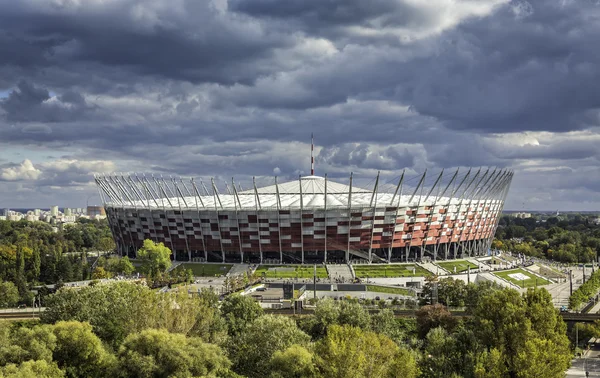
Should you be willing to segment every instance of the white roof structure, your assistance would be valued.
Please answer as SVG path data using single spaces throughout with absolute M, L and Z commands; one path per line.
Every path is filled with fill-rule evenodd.
M 228 194 L 220 193 L 212 183 L 212 194 L 203 184 L 199 187 L 193 180 L 186 183 L 181 179 L 168 181 L 154 178 L 150 179 L 119 175 L 95 177 L 105 204 L 121 207 L 142 208 L 198 209 L 205 210 L 308 209 L 356 208 L 373 207 L 431 205 L 437 203 L 458 204 L 462 200 L 501 199 L 502 190 L 512 177 L 512 172 L 505 170 L 494 170 L 490 175 L 489 168 L 483 175 L 480 168 L 476 175 L 470 175 L 470 170 L 465 176 L 458 188 L 464 185 L 464 192 L 457 190 L 457 172 L 447 185 L 442 185 L 439 177 L 433 188 L 440 182 L 437 191 L 411 189 L 409 194 L 401 194 L 401 179 L 398 186 L 389 190 L 377 186 L 378 179 L 373 189 L 365 189 L 332 181 L 323 177 L 311 175 L 296 180 L 249 190 L 238 191 L 232 182 L 233 191 L 228 190 Z M 425 174 L 417 187 L 423 183 Z M 449 189 L 454 181 L 453 190 Z

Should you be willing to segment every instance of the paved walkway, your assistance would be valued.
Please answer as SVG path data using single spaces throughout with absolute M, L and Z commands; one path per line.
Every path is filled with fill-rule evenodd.
M 434 274 L 439 275 L 446 275 L 451 273 L 447 271 L 447 270 L 435 264 L 428 262 L 424 263 L 417 263 L 418 265 Z
M 351 270 L 349 266 L 345 264 L 327 264 L 326 267 L 330 280 L 342 279 L 346 282 L 352 282 L 354 278 Z
M 247 272 L 249 268 L 249 265 L 247 264 L 233 264 L 232 268 L 229 271 L 227 275 L 228 276 L 234 276 L 242 274 L 245 272 Z
M 488 272 L 484 272 L 486 273 L 479 273 L 478 276 L 479 279 L 486 279 L 484 280 L 495 282 L 503 287 L 507 287 L 515 289 L 519 289 L 519 287 L 505 280 L 504 280 L 493 274 Z

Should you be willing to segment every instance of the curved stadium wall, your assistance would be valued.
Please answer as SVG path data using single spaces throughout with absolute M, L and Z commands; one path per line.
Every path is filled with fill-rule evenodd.
M 201 182 L 115 174 L 95 177 L 105 207 L 108 220 L 120 254 L 134 257 L 145 239 L 161 242 L 174 251 L 174 259 L 180 261 L 275 263 L 308 263 L 361 261 L 374 262 L 404 262 L 427 259 L 453 259 L 487 254 L 496 229 L 513 173 L 507 170 L 478 169 L 460 175 L 458 170 L 452 174 L 426 177 L 426 173 L 405 180 L 404 173 L 393 183 L 380 183 L 378 174 L 371 189 L 363 189 L 353 184 L 352 174 L 347 185 L 316 176 L 304 176 L 295 181 L 280 183 L 258 188 L 255 183 L 252 190 L 242 190 L 232 181 L 225 194 L 220 193 L 212 179 L 208 188 Z

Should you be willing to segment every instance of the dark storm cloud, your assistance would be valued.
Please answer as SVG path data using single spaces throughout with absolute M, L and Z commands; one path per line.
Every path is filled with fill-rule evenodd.
M 600 93 L 595 87 L 600 75 L 600 52 L 592 47 L 600 34 L 600 25 L 592 21 L 600 15 L 600 8 L 591 2 L 489 1 L 406 0 L 344 1 L 277 1 L 267 0 L 159 1 L 126 0 L 80 2 L 59 0 L 49 3 L 27 0 L 12 2 L 0 0 L 0 140 L 4 201 L 27 201 L 26 190 L 41 193 L 40 199 L 84 198 L 93 192 L 90 171 L 153 171 L 164 175 L 217 176 L 220 184 L 234 176 L 246 186 L 254 175 L 270 185 L 275 174 L 285 181 L 309 172 L 309 135 L 314 131 L 317 145 L 317 173 L 347 183 L 349 169 L 370 186 L 377 172 L 394 184 L 402 168 L 414 178 L 421 172 L 472 166 L 510 167 L 516 171 L 513 205 L 525 198 L 532 203 L 553 207 L 570 201 L 564 193 L 570 188 L 584 198 L 599 198 L 592 178 L 599 161 Z
M 35 86 L 25 80 L 21 80 L 18 84 L 16 89 L 12 91 L 8 97 L 4 99 L 0 99 L 0 109 L 4 110 L 7 121 L 12 122 L 47 122 L 51 123 L 72 121 L 84 117 L 91 119 L 95 118 L 93 113 L 95 109 L 87 104 L 84 98 L 77 92 L 69 91 L 62 95 L 52 99 L 48 90 L 41 88 Z M 28 126 L 22 130 L 29 133 L 38 133 L 43 130 L 42 134 L 48 134 L 42 126 L 34 127 Z
M 4 33 L 0 33 L 0 53 L 7 49 L 6 54 L 0 54 L 0 63 L 16 66 L 65 66 L 81 69 L 81 65 L 92 64 L 126 70 L 137 75 L 155 75 L 166 78 L 196 82 L 212 82 L 229 84 L 237 82 L 251 83 L 257 75 L 268 73 L 271 67 L 268 63 L 262 67 L 246 63 L 268 57 L 269 49 L 287 45 L 285 39 L 265 33 L 259 25 L 244 21 L 242 16 L 232 20 L 228 14 L 218 10 L 208 2 L 184 1 L 172 6 L 150 2 L 132 0 L 89 5 L 65 2 L 52 5 L 27 2 L 15 4 L 5 2 L 0 4 L 0 24 Z

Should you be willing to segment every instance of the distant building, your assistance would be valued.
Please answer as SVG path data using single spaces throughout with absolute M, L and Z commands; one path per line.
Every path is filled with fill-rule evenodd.
M 4 210 L 3 208 L 1 215 L 6 216 L 4 217 L 8 217 L 10 210 L 11 209 L 6 208 Z
M 34 215 L 38 216 L 38 218 L 41 214 L 41 210 L 39 209 L 35 209 L 34 211 Z
M 59 213 L 58 206 L 52 206 L 50 210 L 50 211 L 51 216 L 55 216 L 54 217 L 58 216 Z
M 72 214 L 72 209 L 70 208 L 65 208 L 64 211 L 64 215 L 67 216 L 71 216 Z
M 523 219 L 527 218 L 531 218 L 532 216 L 532 214 L 530 213 L 522 212 L 518 212 L 513 214 L 514 217 Z
M 91 218 L 97 216 L 104 216 L 106 215 L 105 210 L 103 206 L 87 206 L 87 215 Z

